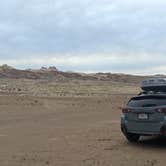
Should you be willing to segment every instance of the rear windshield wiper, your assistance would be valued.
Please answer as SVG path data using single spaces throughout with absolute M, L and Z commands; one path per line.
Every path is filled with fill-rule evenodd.
M 156 104 L 143 104 L 142 107 L 151 107 L 158 106 Z

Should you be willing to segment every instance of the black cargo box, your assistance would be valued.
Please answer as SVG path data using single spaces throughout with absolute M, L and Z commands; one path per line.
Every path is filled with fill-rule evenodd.
M 147 79 L 143 81 L 142 82 L 141 86 L 142 90 L 147 91 L 166 92 L 166 78 L 149 78 L 151 79 Z

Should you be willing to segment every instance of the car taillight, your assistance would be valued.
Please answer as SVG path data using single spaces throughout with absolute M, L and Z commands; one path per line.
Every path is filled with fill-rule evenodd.
M 156 112 L 161 113 L 166 113 L 166 108 L 159 108 L 155 109 Z
M 122 108 L 122 113 L 127 113 L 131 112 L 131 109 L 126 108 Z

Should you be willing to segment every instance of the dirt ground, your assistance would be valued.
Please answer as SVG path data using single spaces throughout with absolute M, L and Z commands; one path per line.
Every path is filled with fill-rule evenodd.
M 0 165 L 3 166 L 79 166 L 157 166 L 163 166 L 166 161 L 165 152 L 166 154 L 166 140 L 155 138 L 143 138 L 139 143 L 135 144 L 128 143 L 120 131 L 119 122 L 121 112 L 119 107 L 123 105 L 131 95 L 120 94 L 107 97 L 40 97 L 4 95 L 0 96 Z

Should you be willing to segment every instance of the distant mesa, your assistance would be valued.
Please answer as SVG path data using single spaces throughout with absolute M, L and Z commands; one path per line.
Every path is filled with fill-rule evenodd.
M 50 71 L 58 71 L 58 70 L 55 66 L 51 66 L 47 69 Z
M 4 64 L 0 66 L 0 70 L 10 70 L 15 69 L 13 67 L 6 65 L 8 64 Z
M 145 77 L 146 76 L 137 76 L 124 74 L 104 73 L 98 72 L 100 73 L 90 73 L 92 74 L 84 73 L 80 73 L 71 71 L 66 72 L 58 70 L 55 66 L 45 67 L 44 66 L 39 69 L 25 69 L 27 70 L 16 69 L 6 64 L 0 66 L 0 78 L 19 79 L 40 79 L 51 80 L 49 79 L 56 80 L 72 80 L 70 79 L 77 80 L 84 80 L 99 81 L 97 80 L 103 81 L 122 82 L 137 84 L 142 81 Z
M 46 71 L 48 69 L 45 67 L 41 67 L 40 70 L 42 71 Z
M 54 66 L 49 66 L 51 67 L 46 68 L 48 67 L 41 67 L 41 69 L 39 70 L 44 71 L 56 71 L 57 73 L 58 69 Z

